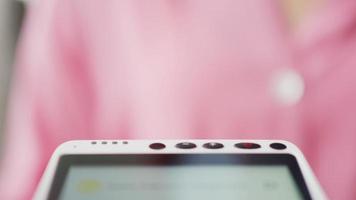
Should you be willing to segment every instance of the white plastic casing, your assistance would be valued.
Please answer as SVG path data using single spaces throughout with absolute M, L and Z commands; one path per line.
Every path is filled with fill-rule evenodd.
M 40 181 L 33 199 L 36 200 L 41 200 L 48 199 L 49 191 L 61 156 L 74 154 L 78 155 L 83 154 L 101 154 L 105 155 L 110 154 L 196 154 L 200 153 L 209 154 L 292 154 L 296 159 L 300 168 L 308 189 L 312 198 L 318 200 L 326 200 L 327 198 L 324 192 L 320 186 L 308 163 L 300 150 L 293 144 L 289 142 L 280 140 L 75 140 L 63 143 L 56 149 L 52 156 Z M 234 145 L 241 142 L 256 143 L 262 146 L 256 149 L 246 149 L 236 148 Z M 182 142 L 190 142 L 194 143 L 198 146 L 193 149 L 178 149 L 175 145 Z M 225 146 L 220 149 L 208 149 L 203 147 L 203 144 L 211 142 L 221 143 Z M 155 150 L 150 148 L 149 145 L 153 143 L 162 143 L 166 145 L 165 149 Z M 279 150 L 269 147 L 273 143 L 282 143 L 288 147 L 285 149 Z

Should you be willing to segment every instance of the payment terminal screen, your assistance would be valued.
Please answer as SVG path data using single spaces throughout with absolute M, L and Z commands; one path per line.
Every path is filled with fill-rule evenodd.
M 195 161 L 193 155 L 193 157 L 188 159 L 179 159 L 173 162 L 165 162 L 165 158 L 152 161 L 147 160 L 143 161 L 135 161 L 132 159 L 129 163 L 121 162 L 117 163 L 113 162 L 104 162 L 100 164 L 100 159 L 95 163 L 68 164 L 65 175 L 62 178 L 60 187 L 56 195 L 56 199 L 67 200 L 71 199 L 80 200 L 110 200 L 114 199 L 131 200 L 212 200 L 261 199 L 268 200 L 285 199 L 292 200 L 307 199 L 300 185 L 300 181 L 296 180 L 295 173 L 288 163 L 243 163 L 243 159 L 233 158 L 227 158 L 221 159 L 215 162 L 209 158 L 197 158 Z

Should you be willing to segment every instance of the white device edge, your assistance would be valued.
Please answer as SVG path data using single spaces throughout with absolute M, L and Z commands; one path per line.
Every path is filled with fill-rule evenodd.
M 290 142 L 282 140 L 220 140 L 216 139 L 210 140 L 198 140 L 194 139 L 182 140 L 161 140 L 158 139 L 154 140 L 74 140 L 63 143 L 53 153 L 36 190 L 33 200 L 42 200 L 47 199 L 50 189 L 60 157 L 63 155 L 77 154 L 150 154 L 185 154 L 208 153 L 219 154 L 223 153 L 234 154 L 290 154 L 296 158 L 301 171 L 312 199 L 321 200 L 327 200 L 327 197 L 316 178 L 310 166 L 302 153 L 297 146 Z M 244 142 L 261 144 L 261 147 L 256 149 L 245 149 L 237 148 L 233 145 L 237 143 L 242 143 Z M 198 148 L 190 149 L 180 149 L 175 147 L 176 144 L 181 142 L 192 142 L 196 144 Z M 203 144 L 211 142 L 222 143 L 225 148 L 217 149 L 208 149 L 203 147 Z M 149 145 L 156 142 L 165 144 L 166 148 L 158 150 L 149 148 Z M 269 147 L 273 143 L 282 143 L 288 147 L 285 149 L 279 150 Z

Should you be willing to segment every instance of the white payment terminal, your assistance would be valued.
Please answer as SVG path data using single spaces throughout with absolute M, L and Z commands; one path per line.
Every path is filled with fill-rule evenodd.
M 218 199 L 229 200 L 244 199 L 283 200 L 318 199 L 322 200 L 327 199 L 304 156 L 296 146 L 289 142 L 277 140 L 94 140 L 69 141 L 59 146 L 52 156 L 36 191 L 34 200 L 110 200 L 114 199 L 125 200 L 214 200 Z

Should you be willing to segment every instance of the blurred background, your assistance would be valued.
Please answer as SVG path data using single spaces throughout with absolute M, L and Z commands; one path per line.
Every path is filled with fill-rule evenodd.
M 212 138 L 285 139 L 297 144 L 305 154 L 317 176 L 329 195 L 335 199 L 355 199 L 356 169 L 356 75 L 356 0 L 297 0 L 263 1 L 213 0 L 129 1 L 14 0 L 0 0 L 0 157 L 0 162 L 4 170 L 0 177 L 0 199 L 29 199 L 32 194 L 52 152 L 60 143 L 74 139 L 93 139 Z M 23 188 L 23 193 L 16 193 L 15 187 Z
M 1 156 L 2 145 L 4 142 L 4 132 L 5 118 L 7 107 L 7 103 L 12 74 L 14 70 L 16 46 L 20 35 L 22 23 L 26 12 L 26 8 L 30 5 L 30 3 L 36 0 L 1 0 L 0 3 L 0 158 Z M 294 23 L 294 18 L 300 14 L 305 6 L 305 3 L 292 0 L 285 3 L 289 10 L 292 23 Z M 287 87 L 291 85 L 286 84 L 287 88 L 282 89 L 293 96 L 294 94 L 289 90 L 293 90 L 293 83 L 291 87 Z M 290 79 L 293 79 L 293 76 L 289 76 Z M 281 97 L 285 98 L 294 98 L 292 97 Z
M 0 150 L 4 141 L 4 124 L 6 108 L 8 91 L 13 68 L 15 51 L 18 37 L 19 35 L 26 6 L 27 1 L 13 0 L 1 0 L 0 3 Z

